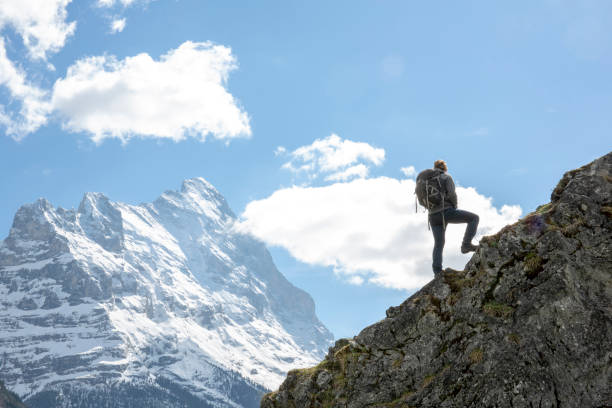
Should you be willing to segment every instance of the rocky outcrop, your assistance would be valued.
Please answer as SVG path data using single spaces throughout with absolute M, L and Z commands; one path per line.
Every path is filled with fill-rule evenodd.
M 0 380 L 0 408 L 27 408 L 19 399 L 15 394 L 7 390 L 2 382 Z
M 387 310 L 387 318 L 365 329 L 353 339 L 338 340 L 320 364 L 313 368 L 290 371 L 279 390 L 264 396 L 261 407 L 599 407 L 612 407 L 612 152 L 583 167 L 566 173 L 553 191 L 550 202 L 493 236 L 483 237 L 477 251 L 462 271 L 447 270 L 400 305 Z

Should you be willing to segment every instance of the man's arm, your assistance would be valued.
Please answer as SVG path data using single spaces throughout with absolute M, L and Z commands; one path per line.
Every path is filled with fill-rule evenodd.
M 458 203 L 454 182 L 451 176 L 449 175 L 448 174 L 446 178 L 445 176 L 446 190 L 446 195 L 445 199 L 450 202 L 453 206 L 455 208 L 457 208 Z

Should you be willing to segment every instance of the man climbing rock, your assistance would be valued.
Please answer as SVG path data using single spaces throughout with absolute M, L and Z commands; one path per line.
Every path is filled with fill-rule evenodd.
M 442 257 L 445 240 L 445 231 L 448 223 L 467 223 L 461 249 L 462 254 L 477 250 L 477 246 L 472 244 L 472 240 L 475 236 L 479 220 L 478 215 L 467 211 L 457 209 L 457 197 L 453 180 L 448 171 L 445 161 L 437 159 L 434 163 L 434 168 L 422 171 L 417 177 L 416 192 L 419 203 L 428 209 L 428 219 L 434 238 L 433 261 L 432 266 L 434 274 L 439 274 L 442 270 Z

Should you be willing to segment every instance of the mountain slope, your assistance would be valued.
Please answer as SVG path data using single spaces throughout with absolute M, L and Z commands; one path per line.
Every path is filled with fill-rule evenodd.
M 0 380 L 0 408 L 27 408 L 19 399 L 15 394 L 7 390 L 2 382 Z
M 551 201 L 515 224 L 504 228 L 497 235 L 483 238 L 477 251 L 462 271 L 446 271 L 400 305 L 387 310 L 387 318 L 365 329 L 353 339 L 339 340 L 320 364 L 310 369 L 291 371 L 278 391 L 264 396 L 261 407 L 607 407 L 612 406 L 612 281 L 612 152 L 579 169 L 566 173 L 552 193 Z
M 19 208 L 8 237 L 0 244 L 0 360 L 1 378 L 32 407 L 97 406 L 127 407 L 176 406 L 256 406 L 263 391 L 278 385 L 286 371 L 295 364 L 308 365 L 322 357 L 331 340 L 331 335 L 315 316 L 313 301 L 308 294 L 292 286 L 277 270 L 264 244 L 232 230 L 235 217 L 224 198 L 204 178 L 185 180 L 180 191 L 167 191 L 152 203 L 135 206 L 112 201 L 100 193 L 86 193 L 77 211 L 53 207 L 45 198 Z

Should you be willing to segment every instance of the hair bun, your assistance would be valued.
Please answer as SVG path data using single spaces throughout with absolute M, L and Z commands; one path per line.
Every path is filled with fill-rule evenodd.
M 441 169 L 439 170 L 447 171 L 447 166 L 445 161 L 443 160 L 436 160 L 434 163 L 434 168 Z

